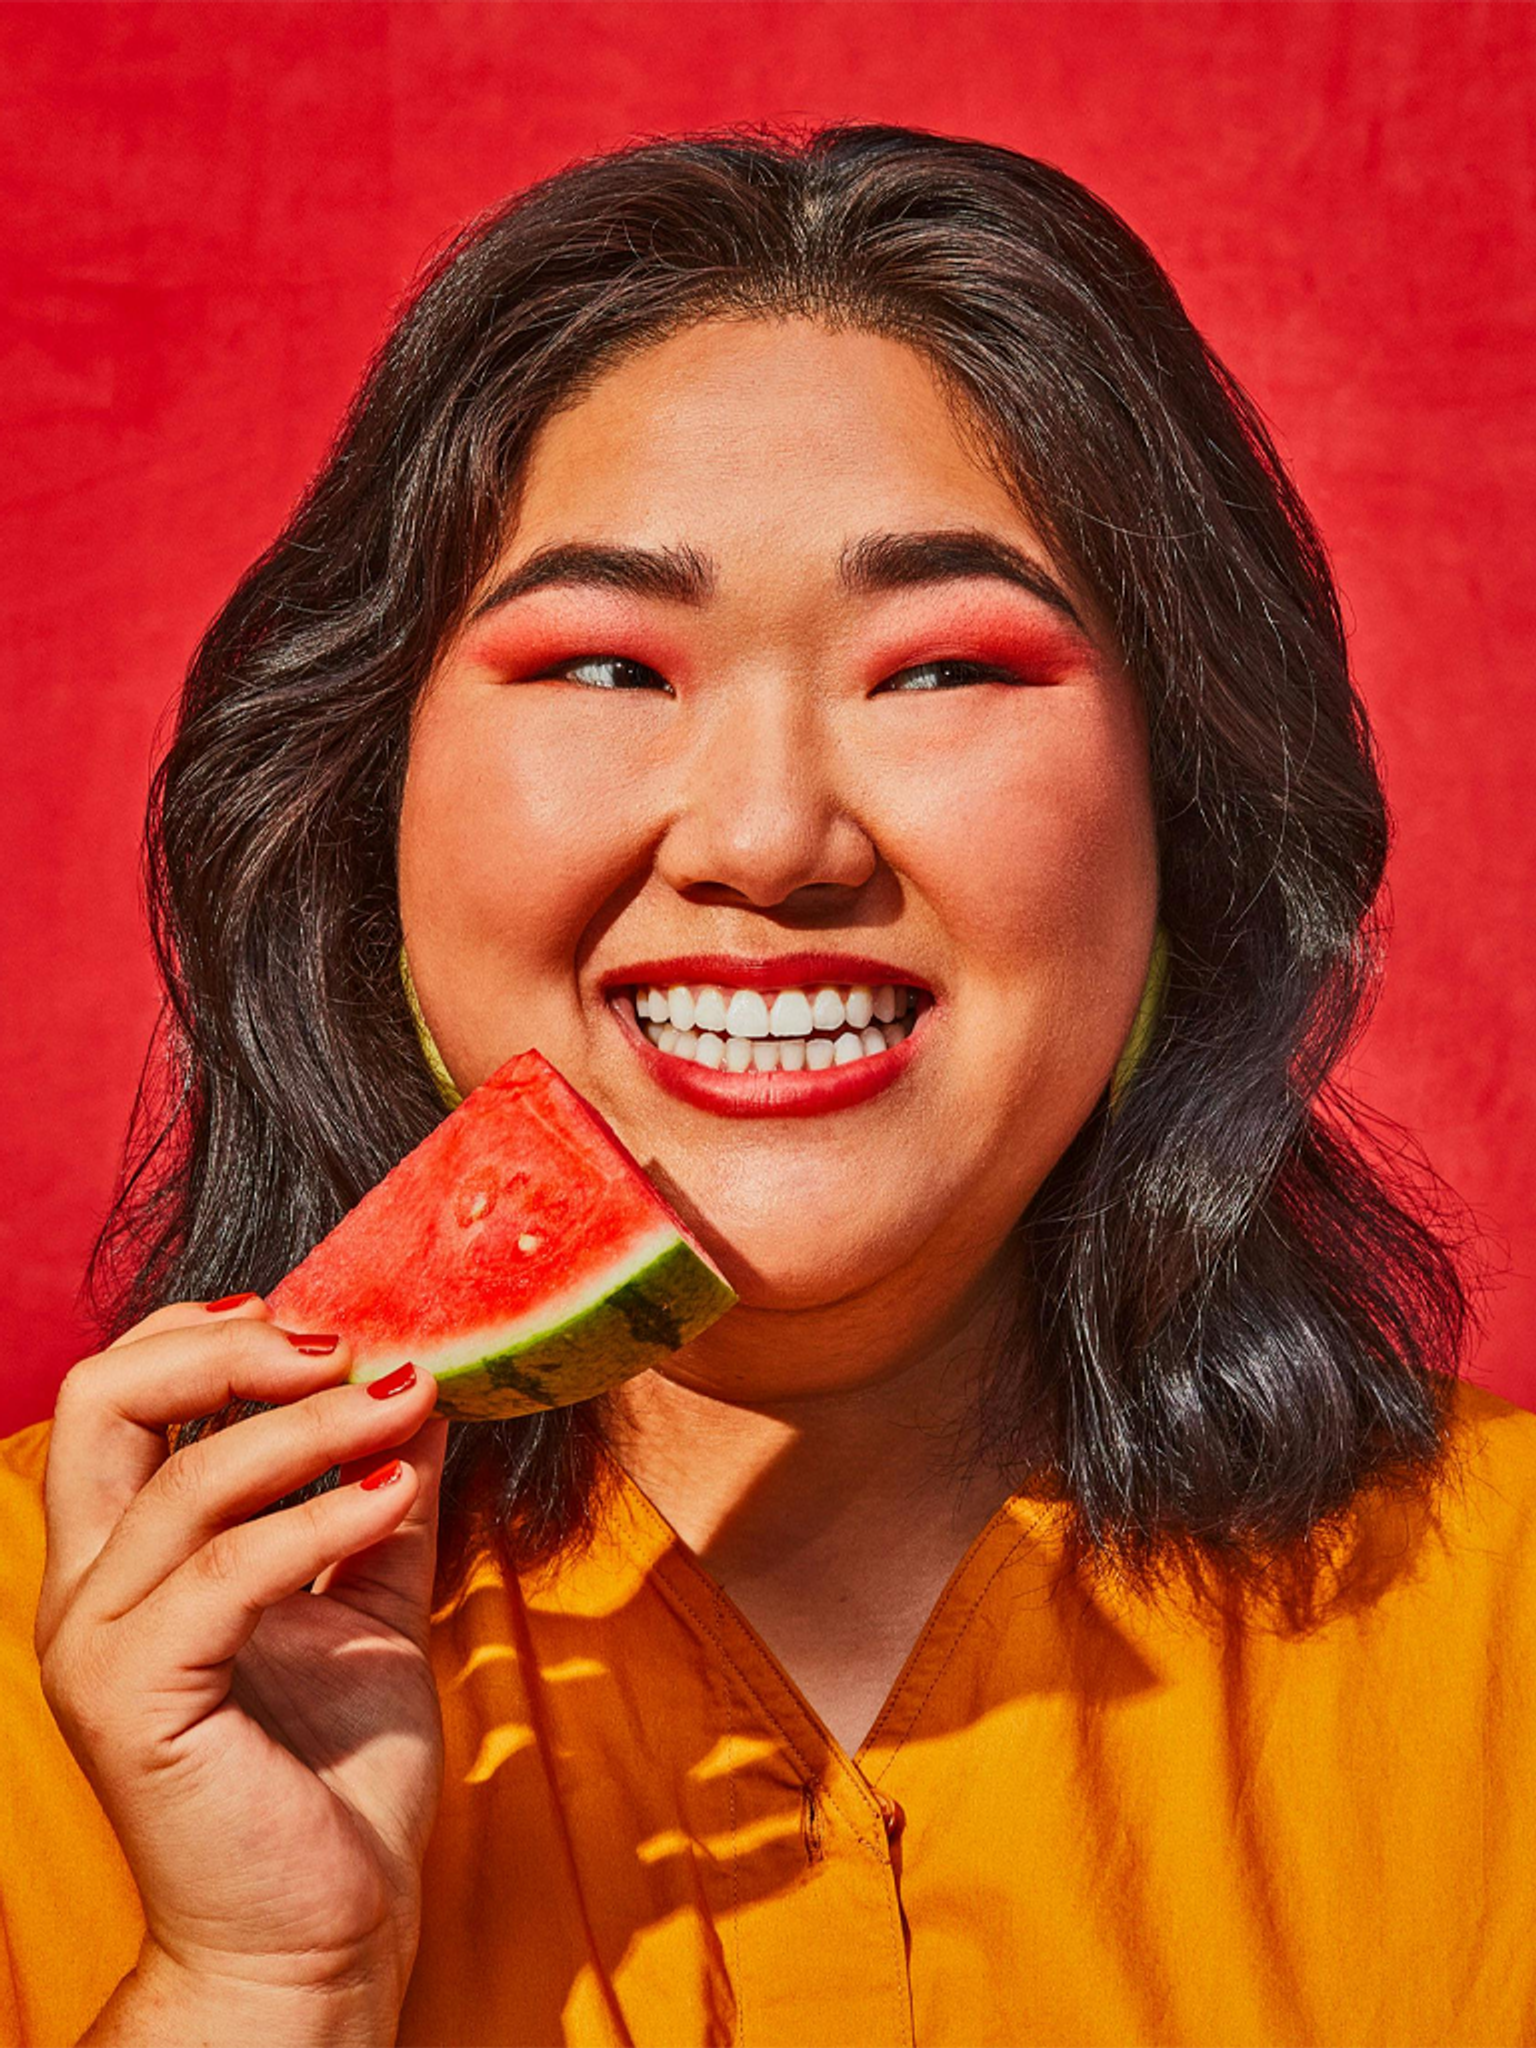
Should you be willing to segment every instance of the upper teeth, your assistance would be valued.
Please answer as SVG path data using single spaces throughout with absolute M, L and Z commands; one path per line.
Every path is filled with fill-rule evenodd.
M 874 1023 L 886 1025 L 908 1014 L 912 994 L 906 987 L 855 985 L 843 989 L 829 984 L 808 988 L 787 988 L 767 995 L 748 989 L 703 985 L 641 988 L 635 992 L 636 1012 L 642 1021 L 742 1039 L 787 1038 L 842 1031 L 846 1026 L 859 1033 Z

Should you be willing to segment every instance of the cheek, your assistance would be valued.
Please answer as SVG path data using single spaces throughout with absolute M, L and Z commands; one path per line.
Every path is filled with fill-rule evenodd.
M 934 904 L 966 958 L 967 974 L 1006 980 L 1046 962 L 1077 963 L 1087 981 L 1097 980 L 1124 951 L 1142 949 L 1156 900 L 1156 846 L 1146 748 L 1134 706 L 1109 694 L 1065 688 L 1039 692 L 1016 704 L 959 703 L 925 739 L 923 775 L 903 777 L 902 864 L 916 887 Z
M 406 925 L 451 932 L 460 947 L 484 943 L 525 960 L 559 959 L 568 967 L 577 938 L 633 869 L 646 837 L 639 764 L 645 748 L 623 744 L 626 707 L 587 701 L 579 692 L 526 689 L 511 703 L 508 692 L 488 689 L 426 700 L 413 737 L 400 828 L 400 888 Z
M 973 729 L 933 735 L 927 784 L 907 783 L 906 873 L 937 914 L 956 973 L 955 1031 L 947 1078 L 964 1107 L 947 1106 L 939 1146 L 965 1128 L 974 1144 L 970 1198 L 989 1214 L 1018 1215 L 1100 1097 L 1130 1030 L 1144 982 L 1158 894 L 1156 835 L 1148 762 L 1137 706 L 1089 691 L 1060 690 L 986 721 L 977 706 Z

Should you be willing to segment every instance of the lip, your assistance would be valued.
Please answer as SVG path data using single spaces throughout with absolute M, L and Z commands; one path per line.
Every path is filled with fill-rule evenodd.
M 901 984 L 934 994 L 929 980 L 906 967 L 867 956 L 842 953 L 798 951 L 769 959 L 720 953 L 703 953 L 639 961 L 603 974 L 599 985 L 606 998 L 619 988 L 654 985 L 664 987 L 685 983 L 707 983 L 764 991 L 812 984 Z
M 642 1032 L 630 1002 L 604 1004 L 652 1079 L 670 1095 L 695 1107 L 729 1117 L 806 1117 L 829 1113 L 869 1101 L 899 1081 L 922 1050 L 933 1005 L 930 991 L 930 1002 L 918 1011 L 910 1031 L 897 1045 L 847 1064 L 818 1071 L 727 1074 L 663 1054 Z M 726 975 L 696 970 L 695 959 L 687 962 L 654 963 L 684 970 L 688 978 L 726 980 Z M 785 981 L 765 978 L 754 984 L 763 989 L 783 986 Z M 637 981 L 651 980 L 647 966 L 634 970 Z M 903 978 L 881 969 L 882 979 Z M 819 974 L 815 978 L 831 982 L 833 975 Z M 630 984 L 620 979 L 612 987 L 625 988 Z M 783 977 L 782 964 L 773 967 Z

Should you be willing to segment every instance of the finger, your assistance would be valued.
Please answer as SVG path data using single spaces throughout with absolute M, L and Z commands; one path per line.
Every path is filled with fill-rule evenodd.
M 96 1527 L 109 1526 L 162 1461 L 168 1447 L 160 1431 L 123 1450 L 111 1472 L 92 1466 L 86 1483 L 93 1498 L 81 1498 L 76 1480 L 69 1482 L 82 1513 Z M 173 1329 L 204 1327 L 213 1314 L 225 1319 L 264 1320 L 270 1315 L 265 1302 L 259 1294 L 245 1293 L 207 1303 L 184 1301 L 168 1304 L 146 1316 L 106 1347 L 100 1358 Z M 68 1446 L 78 1407 L 77 1393 L 96 1390 L 95 1357 L 78 1362 L 59 1389 L 45 1463 L 45 1492 L 69 1463 Z M 50 1519 L 49 1526 L 50 1557 L 56 1559 L 59 1537 Z M 65 1411 L 61 1430 L 60 1409 Z
M 284 1404 L 344 1378 L 351 1356 L 344 1342 L 324 1356 L 301 1352 L 265 1317 L 234 1315 L 178 1324 L 136 1343 L 96 1355 L 73 1368 L 60 1390 L 50 1437 L 44 1493 L 49 1587 L 73 1586 L 100 1551 L 126 1508 L 170 1456 L 164 1434 L 168 1422 L 213 1412 L 235 1397 Z
M 401 1391 L 379 1399 L 370 1385 L 335 1386 L 253 1417 L 190 1446 L 166 1462 L 128 1506 L 76 1593 L 77 1604 L 92 1618 L 106 1623 L 127 1613 L 220 1533 L 247 1520 L 345 1460 L 372 1467 L 384 1452 L 412 1435 L 432 1408 L 437 1387 L 429 1374 L 419 1374 Z
M 114 1628 L 119 1637 L 112 1664 L 119 1681 L 147 1703 L 173 1706 L 176 1726 L 161 1729 L 160 1740 L 171 1740 L 220 1706 L 229 1693 L 233 1661 L 268 1608 L 300 1590 L 323 1571 L 353 1551 L 380 1541 L 411 1507 L 417 1478 L 410 1463 L 396 1459 L 400 1470 L 392 1482 L 372 1488 L 356 1483 L 328 1491 L 275 1513 L 218 1533 Z
M 259 1294 L 237 1293 L 212 1302 L 183 1301 L 165 1305 L 146 1316 L 107 1346 L 107 1350 L 114 1351 L 170 1329 L 200 1326 L 210 1314 L 226 1317 L 266 1318 L 269 1314 L 265 1301 Z
M 448 1417 L 432 1415 L 409 1441 L 398 1447 L 399 1455 L 414 1467 L 417 1485 L 412 1504 L 400 1523 L 381 1541 L 349 1555 L 319 1578 L 312 1590 L 332 1597 L 400 1632 L 424 1651 L 427 1647 L 435 1571 L 442 1470 L 449 1430 Z M 361 1468 L 342 1466 L 342 1483 L 361 1476 Z
M 251 1319 L 270 1319 L 271 1309 L 260 1294 L 240 1292 L 205 1303 L 192 1302 L 171 1304 L 152 1314 L 123 1334 L 109 1349 L 115 1349 L 174 1328 L 200 1326 L 209 1315 Z M 189 1422 L 178 1419 L 168 1425 L 165 1433 L 170 1449 L 181 1448 Z M 229 1420 L 238 1417 L 242 1411 L 238 1407 L 230 1411 Z M 208 1422 L 207 1428 L 218 1426 Z

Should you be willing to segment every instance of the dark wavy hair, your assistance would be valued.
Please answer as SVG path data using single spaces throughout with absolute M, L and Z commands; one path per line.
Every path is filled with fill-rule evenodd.
M 562 168 L 467 227 L 426 270 L 369 369 L 322 468 L 281 535 L 247 573 L 197 649 L 147 812 L 146 895 L 167 1000 L 133 1110 L 117 1197 L 92 1255 L 86 1291 L 109 1335 L 163 1303 L 273 1285 L 443 1114 L 401 994 L 395 836 L 414 705 L 435 657 L 504 542 L 531 437 L 622 358 L 712 315 L 802 316 L 894 337 L 922 353 L 1047 542 L 1095 594 L 1146 701 L 1169 974 L 1160 1024 L 1118 1114 L 1094 1110 L 1016 1225 L 1019 1311 L 988 1372 L 977 1445 L 1065 1504 L 1078 1554 L 1142 1576 L 1171 1554 L 1266 1570 L 1333 1530 L 1367 1484 L 1423 1486 L 1446 1462 L 1456 1372 L 1477 1309 L 1450 1190 L 1341 1087 L 1336 1074 L 1379 982 L 1388 814 L 1324 550 L 1255 408 L 1192 326 L 1166 274 L 1124 221 L 1064 172 L 1002 146 L 881 124 L 806 131 L 749 127 L 654 138 Z M 590 1529 L 607 1464 L 601 1399 L 510 1421 L 453 1425 L 444 1480 L 442 1587 L 483 1539 L 514 1569 L 554 1556 Z

